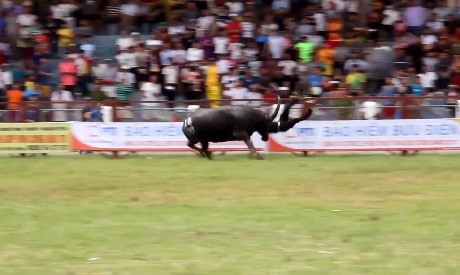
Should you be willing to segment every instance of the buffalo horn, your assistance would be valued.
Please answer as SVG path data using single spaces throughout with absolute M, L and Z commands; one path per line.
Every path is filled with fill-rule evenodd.
M 281 102 L 281 100 L 279 96 L 277 96 L 278 100 L 277 106 L 274 112 L 270 118 L 269 117 L 269 122 L 272 122 L 277 116 L 280 108 Z

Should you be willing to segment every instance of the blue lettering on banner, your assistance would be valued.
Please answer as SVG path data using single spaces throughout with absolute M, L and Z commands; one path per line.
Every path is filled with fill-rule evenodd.
M 327 126 L 323 128 L 323 135 L 326 137 L 343 137 L 356 136 L 360 137 L 365 136 L 386 136 L 388 132 L 388 128 L 384 126 L 377 126 L 356 126 L 355 127 L 347 126 L 337 127 L 339 126 L 329 127 Z
M 304 127 L 306 128 L 296 128 L 297 130 L 297 135 L 300 136 L 316 136 L 316 129 L 314 128 L 308 128 Z
M 117 136 L 117 127 L 101 127 L 100 129 L 101 135 L 110 136 Z
M 394 125 L 393 128 L 393 136 L 416 136 L 420 135 L 421 131 L 421 127 L 417 125 Z
M 457 135 L 458 133 L 457 125 L 447 124 L 438 124 L 436 125 L 426 125 L 425 128 L 425 134 L 430 136 L 435 135 L 439 135 L 443 136 L 448 135 Z
M 153 127 L 147 126 L 127 126 L 125 129 L 125 135 L 128 137 L 162 137 L 166 136 L 171 137 L 179 136 L 183 135 L 180 127 L 174 126 L 157 126 Z

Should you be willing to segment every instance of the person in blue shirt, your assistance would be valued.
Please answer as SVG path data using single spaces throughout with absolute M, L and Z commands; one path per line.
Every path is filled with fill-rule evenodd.
M 313 71 L 310 75 L 307 76 L 307 84 L 308 84 L 310 88 L 310 92 L 311 96 L 321 96 L 321 95 L 323 91 L 323 85 L 325 80 L 325 76 L 322 75 L 323 69 L 320 67 L 315 67 Z
M 14 82 L 23 83 L 27 75 L 27 73 L 22 64 L 20 61 L 18 61 L 14 63 L 14 66 L 12 70 L 11 70 Z
M 420 96 L 424 95 L 425 90 L 423 86 L 421 84 L 420 78 L 418 77 L 416 77 L 415 82 L 410 85 L 410 89 L 411 93 L 412 94 L 416 96 Z
M 267 35 L 263 33 L 261 28 L 260 27 L 257 31 L 257 34 L 255 38 L 255 41 L 260 52 L 262 52 L 265 46 L 265 45 L 268 41 L 268 35 Z
M 247 71 L 246 69 L 245 75 L 241 77 L 243 79 L 244 83 L 244 87 L 250 90 L 253 90 L 259 82 L 259 78 L 255 76 L 254 75 L 252 71 L 248 69 Z
M 103 115 L 101 111 L 101 103 L 99 103 L 93 102 L 89 108 L 85 108 L 83 114 L 83 121 L 88 122 L 103 122 Z

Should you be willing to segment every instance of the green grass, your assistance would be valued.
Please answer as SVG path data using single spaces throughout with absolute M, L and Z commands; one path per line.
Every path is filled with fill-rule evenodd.
M 213 162 L 193 156 L 138 156 L 119 159 L 108 159 L 101 156 L 13 158 L 0 158 L 0 274 L 319 274 L 460 274 L 460 159 L 458 155 L 422 155 L 407 157 L 372 155 L 298 157 L 287 155 L 270 155 L 263 161 L 250 160 L 243 156 L 217 156 Z

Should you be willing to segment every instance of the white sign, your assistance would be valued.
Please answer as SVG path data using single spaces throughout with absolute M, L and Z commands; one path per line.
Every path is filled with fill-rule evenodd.
M 276 152 L 309 151 L 374 151 L 397 150 L 460 150 L 460 121 L 453 119 L 415 119 L 413 120 L 362 120 L 340 121 L 304 121 L 299 123 L 293 128 L 286 132 L 274 134 L 270 136 L 269 146 L 268 150 Z
M 71 150 L 106 151 L 153 151 L 176 152 L 184 152 L 193 150 L 187 146 L 187 140 L 182 131 L 182 122 L 142 122 L 138 123 L 120 122 L 113 122 L 109 123 L 99 122 L 76 122 L 71 125 Z M 209 147 L 211 151 L 248 151 L 246 144 L 242 141 L 233 141 L 235 142 L 211 143 Z M 254 133 L 251 138 L 254 145 L 258 150 L 266 150 L 266 143 L 262 141 L 259 133 Z

